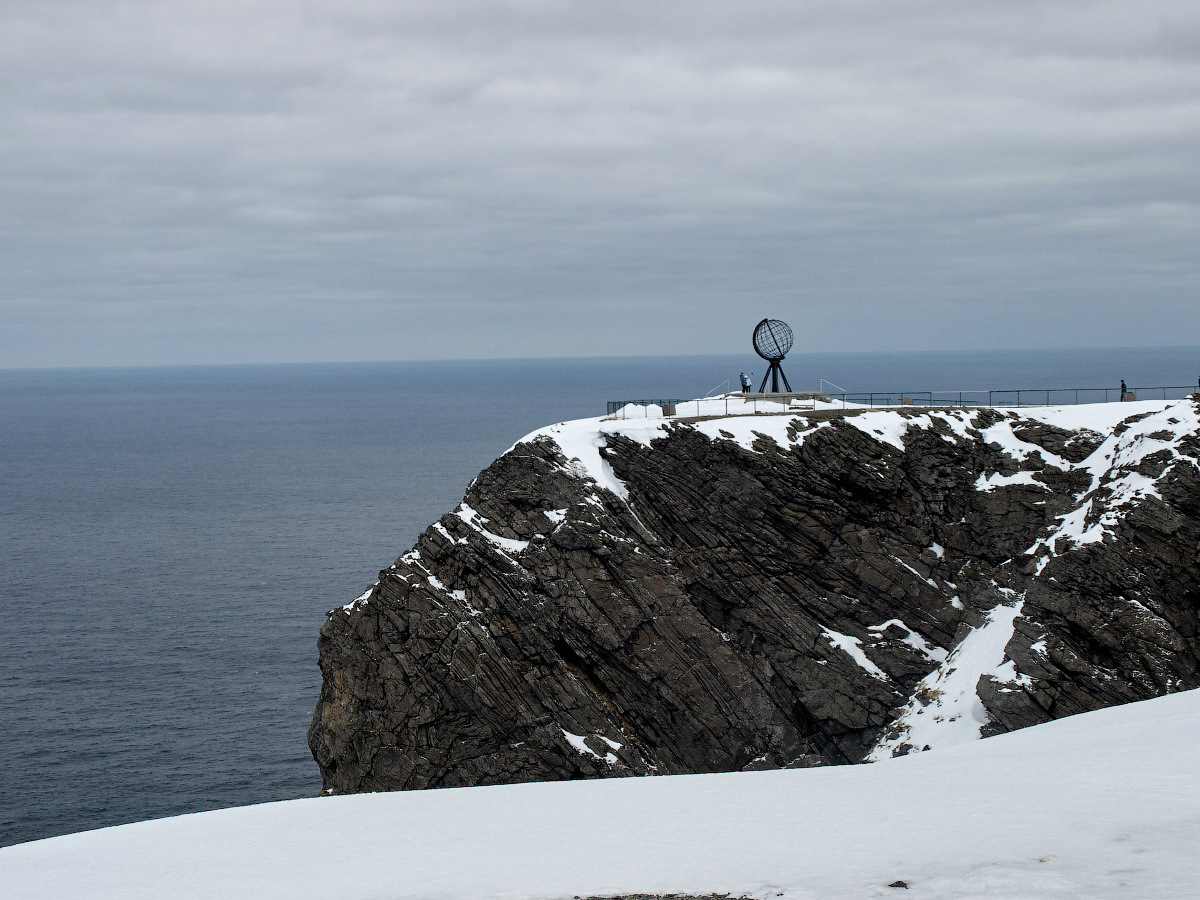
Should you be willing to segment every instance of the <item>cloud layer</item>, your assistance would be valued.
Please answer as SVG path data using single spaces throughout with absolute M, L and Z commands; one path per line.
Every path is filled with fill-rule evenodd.
M 754 321 L 773 314 L 797 326 L 800 350 L 1194 343 L 1200 308 L 1200 9 L 1175 2 L 918 2 L 570 3 L 549 0 L 313 3 L 260 1 L 189 3 L 8 1 L 0 11 L 0 229 L 0 366 L 741 351 Z

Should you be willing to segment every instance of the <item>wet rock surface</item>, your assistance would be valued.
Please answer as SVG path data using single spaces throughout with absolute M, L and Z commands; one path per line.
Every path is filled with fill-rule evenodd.
M 318 639 L 324 684 L 308 738 L 328 792 L 340 793 L 630 775 L 694 773 L 854 763 L 960 739 L 964 728 L 985 736 L 1084 711 L 1200 686 L 1200 443 L 1196 404 L 1186 401 L 1103 430 L 1066 427 L 1022 411 L 912 411 L 773 419 L 758 437 L 742 441 L 716 423 L 666 426 L 651 437 L 606 432 L 599 454 L 626 497 L 562 449 L 550 432 L 523 441 L 474 479 L 459 509 L 442 517 L 356 602 L 331 611 Z

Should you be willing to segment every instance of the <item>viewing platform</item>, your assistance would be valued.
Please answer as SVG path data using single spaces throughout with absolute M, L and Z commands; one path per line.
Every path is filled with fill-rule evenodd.
M 1132 387 L 1123 392 L 1118 388 L 1053 388 L 989 390 L 856 392 L 833 393 L 821 392 L 736 392 L 693 400 L 665 399 L 643 399 L 608 401 L 607 417 L 619 419 L 647 418 L 690 419 L 745 415 L 779 415 L 799 412 L 838 411 L 901 407 L 944 408 L 1013 408 L 1063 406 L 1143 400 L 1177 400 L 1200 395 L 1196 385 Z

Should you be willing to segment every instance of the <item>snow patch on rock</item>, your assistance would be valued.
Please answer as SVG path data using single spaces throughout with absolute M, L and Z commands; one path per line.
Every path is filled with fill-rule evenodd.
M 507 555 L 518 554 L 528 549 L 529 541 L 506 538 L 487 530 L 484 526 L 489 520 L 463 502 L 453 513 L 466 524 Z
M 572 747 L 580 754 L 594 758 L 609 765 L 615 764 L 618 760 L 614 752 L 621 749 L 622 745 L 600 735 L 592 735 L 591 737 L 599 739 L 610 747 L 610 751 L 602 756 L 591 749 L 586 742 L 588 736 L 579 735 L 560 728 L 563 736 Z
M 1005 476 L 997 472 L 986 475 L 980 475 L 975 482 L 975 489 L 979 491 L 988 492 L 996 490 L 997 488 L 1018 485 L 1026 485 L 1038 487 L 1044 490 L 1048 490 L 1047 486 L 1036 480 L 1032 471 L 1020 471 L 1014 474 Z
M 1146 404 L 1150 409 L 1140 411 L 1113 426 L 1114 432 L 1086 459 L 1075 468 L 1091 474 L 1091 484 L 1075 497 L 1076 508 L 1058 517 L 1059 524 L 1025 551 L 1026 555 L 1039 557 L 1036 571 L 1040 574 L 1051 558 L 1075 548 L 1102 541 L 1110 535 L 1133 506 L 1149 498 L 1159 498 L 1158 481 L 1178 463 L 1200 469 L 1200 460 L 1181 446 L 1184 440 L 1195 436 L 1200 427 L 1196 406 L 1191 400 L 1164 404 Z M 1153 474 L 1138 471 L 1148 467 Z
M 885 733 L 884 739 L 866 756 L 869 761 L 876 761 L 913 750 L 938 749 L 979 739 L 984 725 L 988 724 L 989 718 L 977 692 L 979 680 L 986 676 L 1005 683 L 1025 683 L 1026 676 L 1018 675 L 1011 660 L 1005 660 L 1005 650 L 1014 633 L 1014 624 L 1023 607 L 1023 598 L 1011 604 L 1002 604 L 993 608 L 982 625 L 970 632 L 937 669 L 920 682 L 913 698 Z
M 893 618 L 875 626 L 868 626 L 868 631 L 877 632 L 881 636 L 890 627 L 896 627 L 906 632 L 905 636 L 900 639 L 902 643 L 906 644 L 923 655 L 926 659 L 940 663 L 945 661 L 948 654 L 946 650 L 940 647 L 931 645 L 918 633 L 909 627 L 899 619 Z
M 888 681 L 888 675 L 868 658 L 861 647 L 862 641 L 857 638 L 836 632 L 824 627 L 822 633 L 831 645 L 841 650 L 851 657 L 857 665 L 877 680 Z
M 341 607 L 344 612 L 352 612 L 356 609 L 367 604 L 376 587 L 378 587 L 378 581 L 358 597 Z

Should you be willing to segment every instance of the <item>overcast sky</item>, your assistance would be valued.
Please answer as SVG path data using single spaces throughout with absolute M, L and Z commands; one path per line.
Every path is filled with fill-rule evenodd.
M 768 314 L 793 324 L 799 350 L 843 350 L 1200 344 L 1200 4 L 1175 0 L 967 3 L 956 0 L 749 0 L 691 3 L 417 0 L 166 2 L 3 0 L 0 16 L 0 367 L 75 365 L 745 352 L 756 321 Z

